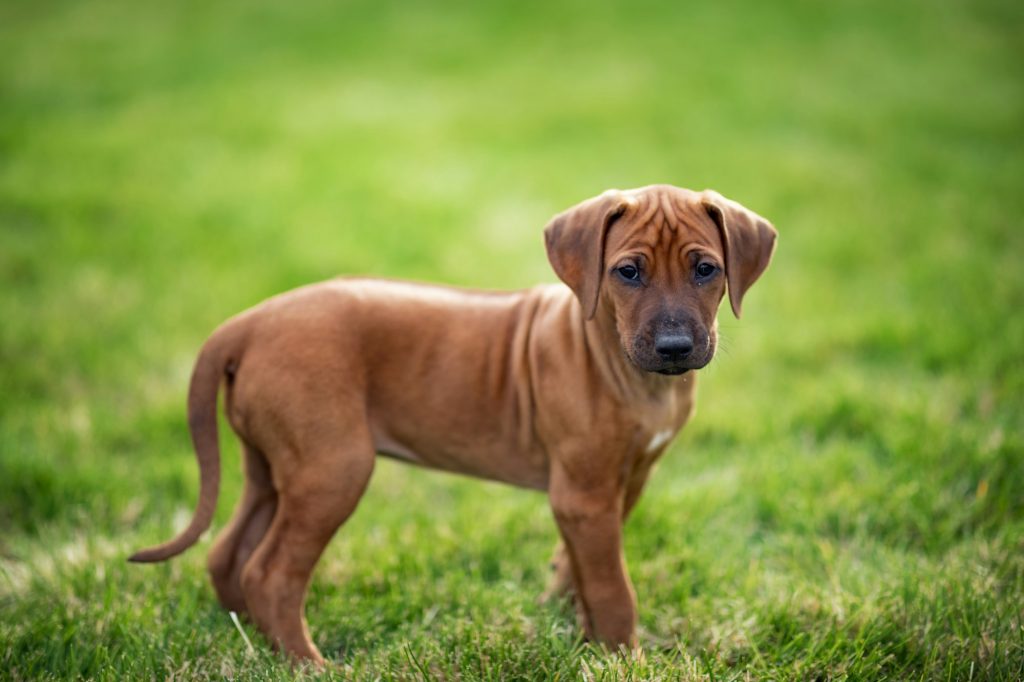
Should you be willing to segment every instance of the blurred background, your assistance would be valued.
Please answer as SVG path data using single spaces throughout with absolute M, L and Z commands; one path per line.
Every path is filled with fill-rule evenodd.
M 1020 677 L 1022 664 L 1024 465 L 1024 197 L 1024 6 L 1017 2 L 517 2 L 86 2 L 0 3 L 0 665 L 15 676 L 289 676 L 280 660 L 251 657 L 214 600 L 203 572 L 204 545 L 157 569 L 123 564 L 130 550 L 168 536 L 191 512 L 198 486 L 184 418 L 184 398 L 193 356 L 209 332 L 225 318 L 281 290 L 341 274 L 368 274 L 487 288 L 518 288 L 553 280 L 540 234 L 549 216 L 604 189 L 660 182 L 716 190 L 771 219 L 781 232 L 776 259 L 746 299 L 742 324 L 721 310 L 723 349 L 703 376 L 697 416 L 669 451 L 626 531 L 648 661 L 622 661 L 579 643 L 571 612 L 535 605 L 556 535 L 542 496 L 382 463 L 359 511 L 328 550 L 313 588 L 309 616 L 318 645 L 355 676 L 433 674 L 450 677 L 685 677 Z M 228 436 L 218 526 L 226 520 L 240 488 L 237 448 Z

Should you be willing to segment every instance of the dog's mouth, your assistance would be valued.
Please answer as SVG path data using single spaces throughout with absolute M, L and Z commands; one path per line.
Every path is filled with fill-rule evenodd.
M 688 373 L 693 370 L 698 370 L 703 368 L 708 363 L 700 361 L 690 361 L 673 363 L 669 363 L 649 360 L 645 362 L 642 360 L 638 361 L 630 356 L 630 359 L 635 367 L 643 372 L 665 376 L 680 376 Z
M 634 365 L 642 371 L 663 376 L 680 376 L 695 370 L 700 370 L 710 363 L 711 357 L 691 357 L 681 361 L 667 362 L 662 359 L 644 358 L 637 359 L 630 357 Z

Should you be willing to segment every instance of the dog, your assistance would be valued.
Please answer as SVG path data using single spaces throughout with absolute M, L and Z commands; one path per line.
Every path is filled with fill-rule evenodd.
M 486 292 L 372 279 L 335 279 L 278 295 L 228 320 L 209 337 L 196 360 L 188 395 L 188 421 L 200 472 L 200 498 L 190 525 L 173 540 L 131 556 L 132 562 L 161 562 L 189 548 L 211 524 L 220 485 L 217 397 L 223 383 L 227 420 L 242 443 L 245 477 L 244 492 L 230 523 L 218 536 L 208 557 L 208 572 L 223 607 L 248 614 L 273 645 L 298 661 L 325 664 L 305 623 L 304 604 L 312 570 L 330 539 L 352 513 L 370 481 L 377 453 L 424 466 L 547 492 L 560 537 L 547 596 L 572 595 L 585 637 L 612 647 L 636 647 L 637 604 L 623 555 L 622 530 L 655 462 L 695 409 L 695 372 L 711 362 L 717 343 L 717 310 L 727 291 L 733 312 L 739 318 L 743 296 L 767 267 L 778 233 L 767 220 L 713 191 L 694 192 L 666 184 L 625 191 L 610 190 L 555 216 L 543 231 L 549 261 L 563 283 L 514 292 Z

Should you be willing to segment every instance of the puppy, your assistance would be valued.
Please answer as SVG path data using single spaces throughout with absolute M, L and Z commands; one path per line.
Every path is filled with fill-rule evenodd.
M 744 294 L 769 265 L 777 233 L 767 220 L 712 191 L 694 192 L 664 184 L 626 191 L 611 190 L 555 216 L 544 232 L 549 261 L 563 283 L 504 294 L 362 278 L 332 280 L 279 295 L 225 322 L 205 343 L 196 362 L 188 396 L 188 420 L 200 470 L 200 498 L 192 523 L 175 539 L 130 557 L 135 562 L 163 561 L 192 546 L 212 521 L 219 487 L 217 393 L 225 385 L 227 419 L 243 445 L 245 488 L 233 518 L 216 540 L 207 562 L 213 585 L 224 608 L 248 614 L 273 644 L 297 659 L 323 664 L 304 618 L 304 602 L 312 570 L 331 537 L 353 512 L 371 476 L 377 455 L 547 492 L 561 539 L 549 596 L 573 592 L 584 634 L 612 646 L 634 646 L 637 609 L 622 550 L 622 527 L 655 462 L 694 411 L 695 371 L 710 363 L 717 344 L 717 309 L 727 291 L 737 318 Z

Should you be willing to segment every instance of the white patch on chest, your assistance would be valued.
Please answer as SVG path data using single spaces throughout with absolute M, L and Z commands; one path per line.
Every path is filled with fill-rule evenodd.
M 674 434 L 671 429 L 665 429 L 654 434 L 646 449 L 646 453 L 651 454 L 663 447 L 672 438 Z

